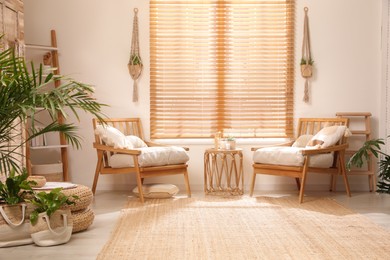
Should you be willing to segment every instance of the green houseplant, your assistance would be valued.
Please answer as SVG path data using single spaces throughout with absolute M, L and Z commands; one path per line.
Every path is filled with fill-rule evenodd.
M 68 196 L 67 196 L 61 192 L 62 188 L 56 188 L 48 192 L 42 191 L 38 193 L 34 193 L 33 198 L 26 200 L 31 203 L 36 207 L 30 216 L 30 220 L 33 225 L 37 223 L 39 213 L 46 213 L 49 217 L 58 210 L 64 205 L 70 205 L 75 204 L 75 200 L 70 200 Z M 78 199 L 78 197 L 74 195 L 72 196 L 74 199 Z
M 48 192 L 43 191 L 34 194 L 33 198 L 28 201 L 35 207 L 33 211 L 30 215 L 30 220 L 31 224 L 30 231 L 33 242 L 39 246 L 49 246 L 67 243 L 71 238 L 73 227 L 73 218 L 70 209 L 60 209 L 64 205 L 70 205 L 75 204 L 74 200 L 70 200 L 69 197 L 61 192 L 62 188 L 56 188 Z M 77 196 L 71 196 L 76 199 L 77 199 Z
M 306 59 L 302 58 L 301 59 L 300 65 L 306 65 Z M 313 65 L 314 63 L 314 61 L 311 57 L 308 62 L 308 65 Z
M 50 73 L 46 77 L 43 73 L 42 65 L 36 70 L 32 64 L 29 70 L 23 57 L 16 57 L 14 49 L 7 49 L 0 52 L 0 174 L 4 174 L 8 175 L 11 169 L 15 169 L 17 173 L 21 173 L 20 158 L 24 156 L 20 151 L 23 146 L 32 139 L 43 134 L 51 132 L 62 132 L 69 144 L 77 148 L 81 147 L 80 138 L 77 134 L 75 124 L 71 123 L 58 123 L 57 119 L 60 113 L 66 119 L 71 113 L 79 120 L 78 114 L 80 110 L 89 113 L 102 120 L 102 116 L 101 109 L 104 104 L 99 103 L 92 97 L 94 90 L 92 86 L 79 82 L 67 77 Z M 39 128 L 35 126 L 36 116 L 44 110 L 47 111 L 51 119 L 50 123 L 45 128 Z M 21 129 L 25 128 L 27 122 L 31 122 L 26 130 L 28 134 L 26 139 L 19 142 L 13 142 L 17 136 L 20 136 Z M 51 87 L 56 80 L 61 80 L 61 85 L 55 88 Z
M 377 185 L 377 192 L 382 193 L 386 193 L 390 194 L 390 155 L 382 151 L 382 146 L 385 145 L 385 140 L 381 138 L 377 139 L 367 140 L 363 145 L 349 160 L 347 164 L 347 169 L 350 170 L 352 166 L 362 167 L 365 161 L 369 160 L 370 153 L 374 156 L 379 159 L 378 165 L 379 177 Z
M 28 176 L 26 169 L 20 174 L 15 174 L 15 169 L 12 169 L 4 183 L 0 181 L 0 203 L 5 203 L 11 205 L 15 205 L 19 203 L 24 202 L 27 195 L 32 194 L 32 190 L 31 186 L 36 182 L 27 180 Z

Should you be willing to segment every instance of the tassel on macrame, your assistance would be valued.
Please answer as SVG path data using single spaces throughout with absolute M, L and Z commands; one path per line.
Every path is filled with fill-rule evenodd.
M 132 35 L 132 39 L 130 57 L 128 64 L 129 73 L 134 81 L 133 88 L 133 102 L 137 102 L 138 100 L 138 86 L 137 81 L 142 72 L 143 66 L 142 61 L 140 55 L 139 47 L 138 28 L 138 18 L 137 16 L 138 10 L 136 7 L 134 10 L 133 30 Z
M 304 91 L 304 96 L 303 101 L 307 103 L 308 101 L 309 103 L 309 83 L 307 78 L 306 77 Z
M 304 22 L 304 32 L 303 36 L 302 53 L 302 57 L 300 65 L 301 65 L 301 71 L 302 77 L 306 78 L 305 79 L 304 96 L 303 101 L 307 103 L 309 102 L 309 78 L 313 76 L 312 75 L 313 70 L 312 69 L 313 61 L 311 57 L 310 42 L 309 32 L 308 17 L 307 12 L 308 14 L 308 9 L 306 6 L 304 9 L 305 13 Z

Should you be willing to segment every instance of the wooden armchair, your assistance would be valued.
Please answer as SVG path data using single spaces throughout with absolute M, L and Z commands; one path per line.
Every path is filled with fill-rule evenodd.
M 188 197 L 192 196 L 191 195 L 187 169 L 188 166 L 186 162 L 177 164 L 173 164 L 154 166 L 140 166 L 140 157 L 142 153 L 141 149 L 115 148 L 115 146 L 110 146 L 106 144 L 96 130 L 100 124 L 106 127 L 111 126 L 118 130 L 126 136 L 136 136 L 143 140 L 147 145 L 149 147 L 163 146 L 168 147 L 165 145 L 159 145 L 155 143 L 144 141 L 141 122 L 139 118 L 111 118 L 109 119 L 105 119 L 105 124 L 98 121 L 97 119 L 93 119 L 93 125 L 95 136 L 95 140 L 93 147 L 96 149 L 98 158 L 96 168 L 92 189 L 93 193 L 95 193 L 98 180 L 100 174 L 110 174 L 133 173 L 136 175 L 139 197 L 142 203 L 144 202 L 144 194 L 142 188 L 144 178 L 170 175 L 183 174 L 185 182 Z M 110 157 L 117 154 L 122 154 L 130 156 L 131 165 L 124 167 L 116 168 L 110 167 Z
M 295 178 L 299 191 L 299 202 L 302 203 L 303 201 L 304 190 L 308 172 L 313 172 L 331 174 L 332 178 L 332 183 L 334 183 L 334 175 L 342 175 L 344 180 L 346 192 L 350 197 L 350 190 L 345 168 L 345 161 L 344 157 L 345 151 L 348 146 L 343 132 L 341 138 L 335 141 L 336 143 L 327 147 L 323 144 L 315 145 L 316 140 L 308 142 L 310 139 L 326 126 L 330 126 L 335 125 L 348 127 L 348 118 L 300 118 L 298 124 L 297 139 L 308 138 L 303 146 L 300 148 L 295 145 L 299 142 L 294 143 L 294 141 L 284 145 L 279 148 L 272 147 L 262 148 L 252 148 L 252 151 L 255 151 L 254 158 L 259 158 L 253 165 L 253 173 L 250 191 L 252 197 L 257 174 L 266 174 L 280 176 L 286 176 Z M 329 157 L 328 164 L 331 167 L 314 165 L 314 161 L 318 161 L 318 155 L 325 154 Z M 280 154 L 274 156 L 273 152 L 279 152 L 283 153 L 287 151 L 287 157 L 281 157 Z M 273 158 L 277 157 L 281 160 L 270 163 L 266 158 Z M 294 156 L 291 160 L 288 157 L 290 152 Z M 323 129 L 319 135 L 326 131 Z M 309 147 L 305 144 L 314 145 Z M 343 128 L 332 127 L 339 129 Z M 321 148 L 322 145 L 326 148 Z

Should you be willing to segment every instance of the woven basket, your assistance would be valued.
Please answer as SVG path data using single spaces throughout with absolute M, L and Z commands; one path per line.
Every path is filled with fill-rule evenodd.
M 63 180 L 63 176 L 62 172 L 57 172 L 53 173 L 39 173 L 39 176 L 43 176 L 45 177 L 47 182 L 62 182 Z M 33 174 L 32 176 L 37 176 Z
M 73 222 L 73 229 L 72 233 L 74 233 L 86 230 L 93 222 L 95 216 L 93 211 L 89 208 L 86 209 L 74 212 L 72 212 Z
M 31 185 L 32 188 L 39 188 L 43 187 L 46 183 L 46 179 L 45 176 L 30 176 L 26 179 L 29 181 L 34 181 L 38 184 L 34 185 Z

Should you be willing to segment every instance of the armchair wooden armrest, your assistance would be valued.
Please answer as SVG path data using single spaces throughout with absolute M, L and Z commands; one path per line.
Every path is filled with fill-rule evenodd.
M 306 149 L 302 150 L 302 155 L 313 155 L 322 153 L 326 153 L 338 151 L 344 150 L 348 148 L 348 144 L 347 143 L 345 144 L 337 145 L 325 148 L 311 149 Z
M 109 146 L 94 143 L 93 146 L 95 148 L 98 150 L 108 151 L 116 153 L 119 153 L 133 155 L 140 155 L 141 153 L 142 152 L 138 150 L 124 149 L 116 148 Z
M 264 146 L 254 147 L 251 148 L 251 151 L 256 151 L 257 149 L 269 147 L 284 146 L 291 146 L 294 142 L 296 140 L 293 140 L 288 142 L 277 144 Z

